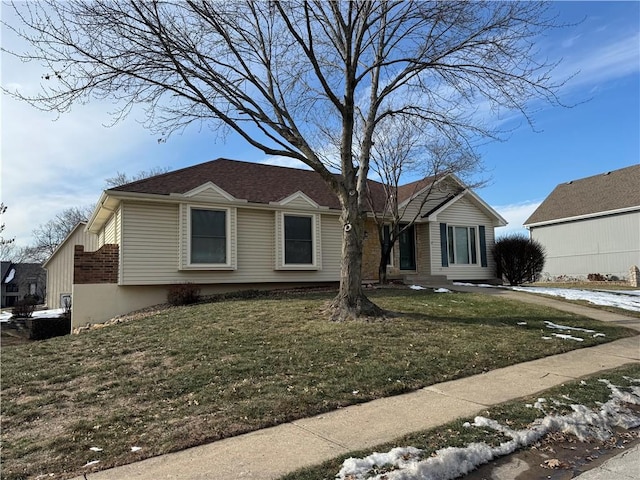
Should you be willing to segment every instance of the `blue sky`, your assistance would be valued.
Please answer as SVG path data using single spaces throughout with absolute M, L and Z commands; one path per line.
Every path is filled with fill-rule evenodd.
M 521 229 L 522 223 L 557 184 L 640 163 L 640 1 L 625 2 L 557 2 L 552 5 L 558 12 L 560 21 L 577 24 L 551 32 L 539 42 L 540 49 L 552 59 L 564 59 L 557 72 L 558 78 L 577 72 L 562 91 L 562 100 L 573 108 L 543 106 L 534 116 L 535 131 L 522 119 L 504 125 L 515 130 L 504 140 L 480 147 L 489 183 L 476 192 L 511 223 L 502 232 Z M 5 237 L 15 237 L 19 245 L 28 245 L 33 229 L 67 207 L 95 203 L 104 187 L 104 180 L 119 171 L 131 174 L 157 166 L 176 169 L 220 157 L 259 162 L 277 162 L 234 137 L 219 138 L 209 130 L 190 130 L 161 144 L 132 117 L 108 129 L 110 104 L 97 102 L 77 107 L 60 118 L 20 103 L 2 94 L 0 199 L 9 207 L 2 220 L 6 224 Z M 2 86 L 37 91 L 43 71 L 38 65 L 21 63 L 2 53 Z M 8 48 L 24 48 L 3 28 L 2 44 Z M 2 8 L 2 20 L 12 23 L 11 14 Z

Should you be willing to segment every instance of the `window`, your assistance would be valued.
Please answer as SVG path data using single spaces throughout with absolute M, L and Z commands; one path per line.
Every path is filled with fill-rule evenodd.
M 313 246 L 313 217 L 309 216 L 284 215 L 284 263 L 288 265 L 294 264 L 303 265 L 311 265 L 314 263 Z
M 227 210 L 215 210 L 190 208 L 191 217 L 190 260 L 190 264 L 227 264 Z
M 448 226 L 448 258 L 449 264 L 477 264 L 477 236 L 475 227 L 468 227 Z
M 19 292 L 19 288 L 18 284 L 14 283 L 9 283 L 7 284 L 6 285 L 6 292 L 11 293 L 15 293 Z

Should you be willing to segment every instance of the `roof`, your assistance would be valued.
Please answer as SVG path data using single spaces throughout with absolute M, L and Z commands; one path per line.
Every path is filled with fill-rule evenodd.
M 110 213 L 109 202 L 117 202 L 119 197 L 125 194 L 155 195 L 164 196 L 189 193 L 210 182 L 238 200 L 256 204 L 278 203 L 300 191 L 321 207 L 340 210 L 340 205 L 337 197 L 320 175 L 315 171 L 232 160 L 222 158 L 140 180 L 105 191 L 89 223 L 89 231 L 95 232 Z M 429 177 L 398 187 L 398 199 L 400 204 L 409 200 L 433 184 L 450 177 L 464 190 L 463 183 L 452 174 L 439 178 Z M 386 199 L 384 186 L 379 182 L 368 180 L 375 212 L 382 212 L 385 207 Z M 494 211 L 483 202 L 479 201 L 481 207 L 485 208 L 501 222 L 505 221 Z M 104 209 L 104 216 L 99 216 Z
M 635 165 L 589 177 L 571 181 L 557 185 L 551 193 L 525 222 L 525 226 L 540 224 L 553 223 L 578 217 L 589 217 L 629 210 L 640 209 L 640 164 Z
M 4 282 L 6 277 L 9 272 L 12 262 L 10 261 L 1 261 L 0 264 L 0 282 Z

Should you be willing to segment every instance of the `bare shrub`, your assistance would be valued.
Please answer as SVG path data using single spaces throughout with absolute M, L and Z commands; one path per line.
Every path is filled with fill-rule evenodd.
M 492 248 L 492 252 L 496 262 L 496 273 L 499 279 L 504 277 L 511 285 L 518 285 L 530 281 L 535 281 L 542 271 L 545 263 L 545 254 L 544 247 L 538 242 L 520 234 L 514 234 L 500 238 Z

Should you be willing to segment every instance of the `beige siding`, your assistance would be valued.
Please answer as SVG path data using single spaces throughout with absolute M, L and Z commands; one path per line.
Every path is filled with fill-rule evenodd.
M 544 273 L 551 277 L 566 275 L 572 277 L 585 277 L 591 273 L 614 275 L 624 279 L 628 274 L 629 268 L 633 265 L 640 266 L 640 212 L 630 213 L 546 226 L 531 228 L 531 237 L 541 243 L 546 248 L 546 259 Z
M 413 220 L 417 215 L 419 217 L 430 211 L 439 205 L 454 191 L 454 187 L 445 180 L 438 184 L 430 191 L 426 191 L 407 204 L 405 208 L 401 208 L 400 211 L 404 220 L 409 221 Z M 421 203 L 426 195 L 428 197 L 421 209 L 420 207 Z
M 74 249 L 75 245 L 83 245 L 86 251 L 95 251 L 98 247 L 98 238 L 96 235 L 86 232 L 84 226 L 81 226 L 72 233 L 48 261 L 46 268 L 47 272 L 47 306 L 50 308 L 61 308 L 60 299 L 61 295 L 68 295 L 72 294 L 73 275 L 74 263 Z
M 493 279 L 495 275 L 495 263 L 490 253 L 491 249 L 495 242 L 495 235 L 492 220 L 482 211 L 468 199 L 463 197 L 440 213 L 436 221 L 430 224 L 431 270 L 431 275 L 446 275 L 449 280 L 472 280 Z M 462 226 L 477 227 L 481 225 L 485 225 L 485 235 L 488 265 L 487 267 L 482 267 L 480 261 L 480 250 L 479 240 L 477 247 L 477 265 L 451 265 L 447 267 L 442 267 L 440 227 L 440 223 L 444 223 L 454 226 Z
M 191 282 L 203 284 L 214 283 L 256 283 L 281 282 L 337 281 L 339 277 L 341 243 L 341 233 L 337 215 L 320 215 L 321 238 L 318 244 L 321 248 L 322 269 L 318 271 L 275 271 L 275 215 L 273 211 L 243 208 L 238 208 L 236 232 L 237 266 L 235 270 L 180 270 L 180 255 L 185 255 L 185 246 L 180 244 L 180 215 L 186 215 L 186 208 L 173 204 L 127 203 L 122 206 L 123 232 L 121 250 L 122 269 L 120 284 L 125 285 L 146 285 Z
M 98 234 L 98 244 L 96 249 L 106 244 L 120 244 L 121 236 L 120 238 L 121 228 L 121 207 L 119 207 L 112 214 Z

